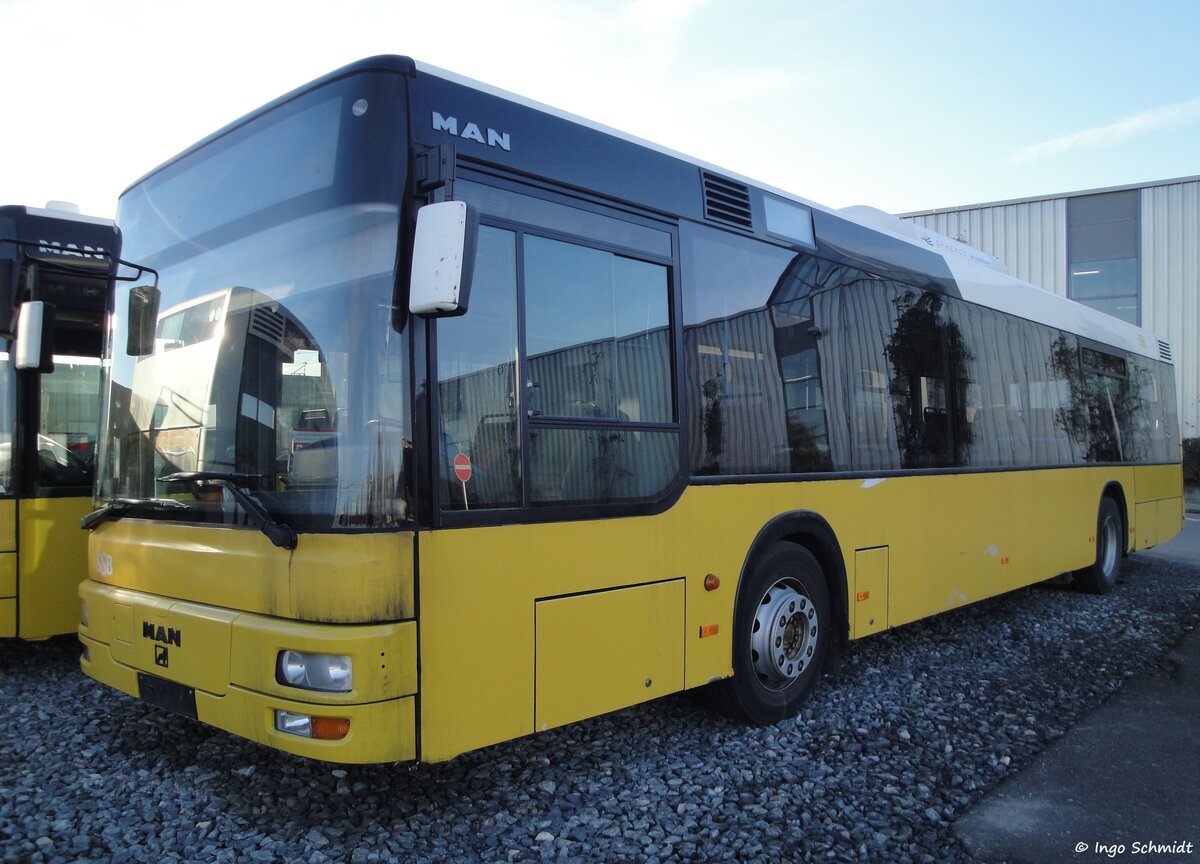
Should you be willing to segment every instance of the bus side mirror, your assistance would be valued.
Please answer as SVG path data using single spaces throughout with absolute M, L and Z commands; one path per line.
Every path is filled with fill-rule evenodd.
M 161 293 L 157 286 L 135 286 L 130 291 L 128 309 L 128 328 L 126 353 L 131 356 L 147 356 L 154 353 L 155 338 Z
M 444 201 L 423 206 L 418 211 L 413 250 L 409 300 L 409 310 L 416 315 L 442 318 L 466 313 L 473 272 L 478 234 L 478 216 L 475 210 L 463 201 Z
M 55 305 L 41 301 L 27 301 L 19 306 L 15 353 L 15 367 L 20 370 L 34 369 L 40 372 L 50 372 L 54 371 L 53 356 L 53 335 L 55 319 Z

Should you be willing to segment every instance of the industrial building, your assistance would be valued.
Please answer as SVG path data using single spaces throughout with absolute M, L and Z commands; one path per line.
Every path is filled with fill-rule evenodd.
M 1144 327 L 1170 342 L 1175 366 L 1183 438 L 1200 438 L 1200 175 L 1148 183 L 899 214 L 903 218 L 962 241 L 1001 259 L 1016 277 Z

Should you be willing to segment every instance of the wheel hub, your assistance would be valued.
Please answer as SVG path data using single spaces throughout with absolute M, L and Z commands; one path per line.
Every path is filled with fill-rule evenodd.
M 798 678 L 810 664 L 816 646 L 819 623 L 814 605 L 793 583 L 780 580 L 767 591 L 761 601 L 754 619 L 751 643 L 753 666 L 761 682 L 770 689 L 782 689 Z

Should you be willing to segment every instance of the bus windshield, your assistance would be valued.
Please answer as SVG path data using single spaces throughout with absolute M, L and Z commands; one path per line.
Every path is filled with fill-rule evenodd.
M 187 507 L 147 506 L 142 516 L 242 525 L 248 517 L 227 484 L 234 483 L 274 518 L 304 532 L 398 525 L 409 519 L 403 468 L 410 442 L 404 335 L 394 329 L 391 310 L 405 160 L 396 156 L 403 133 L 389 76 L 361 75 L 327 85 L 285 102 L 205 144 L 152 175 L 123 195 L 118 216 L 129 254 L 158 271 L 161 297 L 151 354 L 127 355 L 129 287 L 116 291 L 99 492 L 103 500 L 159 502 L 171 498 Z

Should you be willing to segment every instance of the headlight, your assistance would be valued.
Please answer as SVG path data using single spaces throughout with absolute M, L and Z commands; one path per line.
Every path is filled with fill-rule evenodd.
M 278 656 L 277 669 L 277 680 L 280 684 L 304 689 L 337 692 L 347 692 L 353 689 L 352 663 L 350 656 L 342 655 L 316 654 L 292 650 L 282 650 Z

